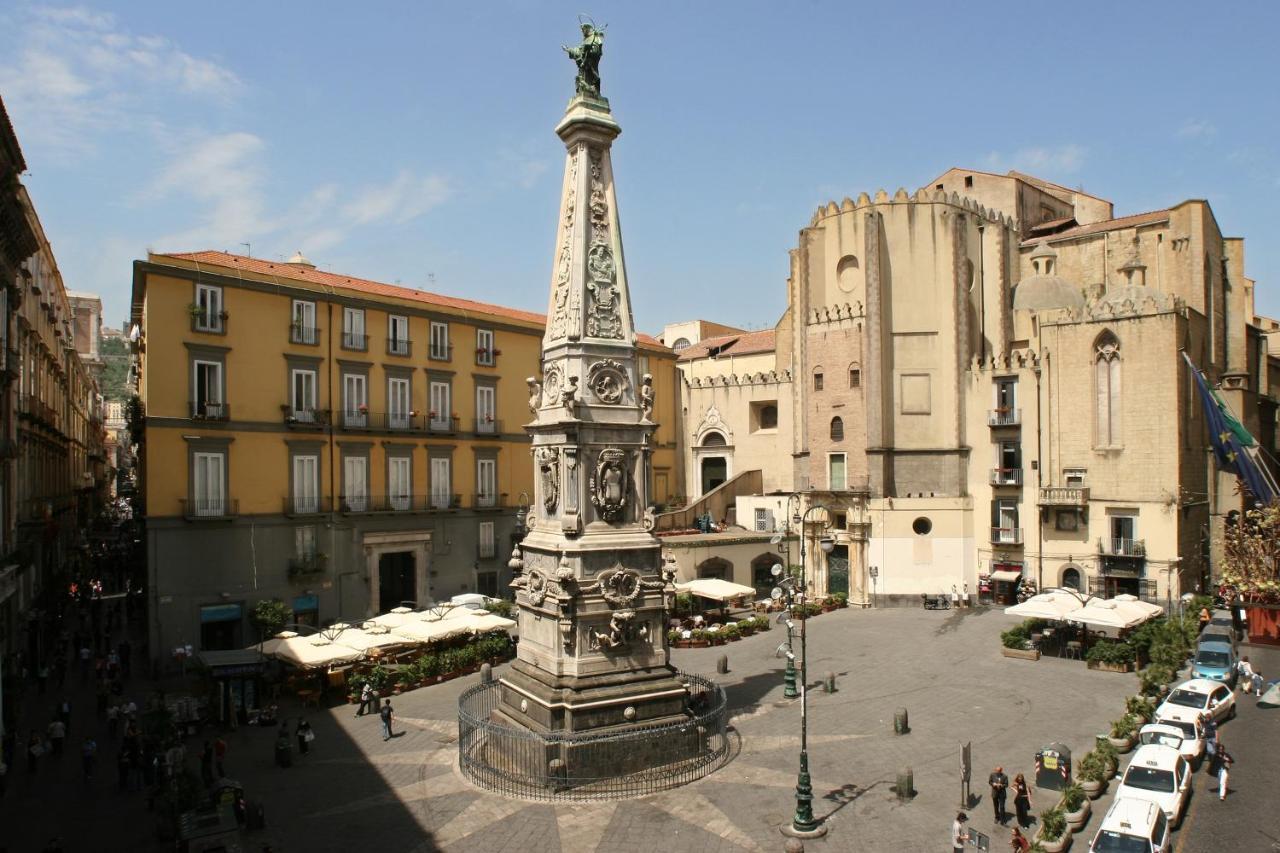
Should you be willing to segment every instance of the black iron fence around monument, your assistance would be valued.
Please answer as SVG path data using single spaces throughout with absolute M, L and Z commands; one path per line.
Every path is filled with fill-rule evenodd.
M 462 773 L 478 786 L 503 795 L 538 800 L 576 801 L 615 800 L 641 796 L 693 782 L 718 768 L 729 755 L 725 691 L 710 680 L 691 674 L 679 673 L 689 690 L 688 718 L 680 722 L 629 729 L 614 733 L 539 733 L 494 721 L 492 712 L 498 708 L 500 685 L 496 682 L 479 684 L 459 697 L 459 757 Z

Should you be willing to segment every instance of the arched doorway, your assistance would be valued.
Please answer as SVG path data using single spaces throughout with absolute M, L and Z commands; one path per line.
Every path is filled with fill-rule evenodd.
M 724 483 L 728 478 L 728 461 L 726 455 L 709 455 L 707 451 L 713 453 L 727 447 L 727 442 L 725 436 L 719 432 L 712 431 L 705 436 L 701 444 L 702 452 L 700 466 L 701 484 L 701 494 L 705 494 Z
M 1072 589 L 1078 592 L 1084 592 L 1083 583 L 1084 583 L 1083 574 L 1079 567 L 1072 564 L 1068 564 L 1062 569 L 1061 582 L 1062 588 Z
M 772 590 L 777 584 L 777 579 L 772 575 L 773 565 L 786 564 L 781 555 L 767 552 L 759 555 L 751 561 L 752 586 L 756 589 L 757 598 L 765 599 L 769 598 Z
M 711 578 L 732 581 L 733 571 L 732 563 L 722 558 L 712 557 L 698 564 L 696 571 L 698 578 Z

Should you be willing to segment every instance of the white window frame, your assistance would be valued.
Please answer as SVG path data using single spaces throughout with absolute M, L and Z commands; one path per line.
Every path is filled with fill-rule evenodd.
M 478 556 L 482 559 L 490 559 L 497 555 L 495 524 L 493 521 L 481 521 L 478 526 Z
M 993 380 L 993 408 L 999 411 L 1006 411 L 1011 414 L 1017 411 L 1018 403 L 1018 380 L 1014 377 L 1002 377 Z M 1008 405 L 1001 405 L 1001 391 L 1005 386 L 1012 389 L 1009 395 L 1010 399 Z
M 827 453 L 827 473 L 828 488 L 832 491 L 843 491 L 847 490 L 848 484 L 848 453 Z M 834 482 L 832 466 L 837 457 L 841 460 L 843 467 L 843 482 L 838 485 Z
M 364 309 L 344 307 L 343 312 L 343 339 L 342 344 L 343 348 L 351 350 L 367 350 L 367 339 L 365 329 L 365 313 Z
M 361 373 L 344 373 L 342 390 L 343 396 L 343 422 L 346 427 L 368 428 L 368 384 L 366 375 Z M 364 411 L 359 410 L 364 406 Z
M 227 514 L 226 485 L 226 451 L 194 451 L 193 455 L 192 470 L 192 516 L 220 517 Z
M 343 479 L 342 483 L 343 499 L 347 509 L 354 512 L 363 512 L 368 510 L 369 498 L 368 458 L 363 455 L 350 455 L 343 457 Z
M 999 522 L 993 530 L 993 542 L 1000 544 L 1017 544 L 1019 540 L 1020 522 L 1018 500 L 1002 498 L 995 501 L 996 516 L 994 520 Z M 1011 520 L 1013 525 L 1008 524 Z
M 496 409 L 496 388 L 491 385 L 477 384 L 476 389 L 476 432 L 492 434 L 497 432 Z
M 192 392 L 194 412 L 197 416 L 216 419 L 222 417 L 224 401 L 223 396 L 223 363 L 218 360 L 196 358 L 192 359 Z M 212 368 L 211 372 L 215 381 L 205 383 L 208 399 L 201 400 L 199 395 L 201 367 Z
M 429 328 L 429 358 L 433 360 L 450 361 L 449 335 L 449 324 L 445 322 L 430 321 Z
M 295 557 L 301 561 L 313 559 L 318 555 L 316 529 L 314 525 L 304 525 L 295 528 Z
M 1064 486 L 1074 488 L 1082 488 L 1087 486 L 1087 469 L 1078 467 L 1069 467 L 1063 469 L 1063 480 Z
M 291 415 L 295 421 L 305 423 L 314 423 L 316 419 L 316 410 L 318 406 L 318 370 L 307 368 L 291 368 L 290 373 L 290 401 Z M 303 386 L 298 385 L 301 379 Z M 300 389 L 303 393 L 299 394 Z
M 316 344 L 316 303 L 312 301 L 294 299 L 292 305 L 292 323 L 291 327 L 292 335 L 291 339 L 294 343 L 309 344 Z
M 497 460 L 493 458 L 479 458 L 476 465 L 476 505 L 480 507 L 495 507 L 497 502 Z
M 315 454 L 299 454 L 293 456 L 292 467 L 293 503 L 293 512 L 300 514 L 311 514 L 319 511 L 319 456 Z
M 400 430 L 406 430 L 410 428 L 412 423 L 412 384 L 410 378 L 397 376 L 390 376 L 387 380 L 387 425 L 389 429 Z
M 495 343 L 495 335 L 492 329 L 476 329 L 477 350 L 476 357 L 476 364 L 483 366 L 494 366 L 496 362 Z
M 406 511 L 411 508 L 412 498 L 412 460 L 411 456 L 395 455 L 387 456 L 388 476 L 388 501 L 391 509 L 399 511 Z
M 404 315 L 389 314 L 388 319 L 388 353 L 405 356 L 409 355 L 409 318 Z
M 448 509 L 452 500 L 451 485 L 451 461 L 448 456 L 430 457 L 429 463 L 430 481 L 430 498 L 432 509 Z
M 195 326 L 198 331 L 221 332 L 223 328 L 223 293 L 221 287 L 197 282 L 195 286 L 195 303 L 200 309 L 195 316 Z
M 1136 555 L 1136 544 L 1139 538 L 1138 533 L 1138 514 L 1134 512 L 1124 512 L 1122 513 L 1108 513 L 1107 518 L 1107 531 L 1111 548 L 1109 553 L 1120 555 Z M 1129 537 L 1117 536 L 1117 522 L 1127 522 L 1129 529 Z
M 452 422 L 450 382 L 431 379 L 428 384 L 429 396 L 429 415 L 431 428 L 440 431 L 447 431 L 451 426 Z

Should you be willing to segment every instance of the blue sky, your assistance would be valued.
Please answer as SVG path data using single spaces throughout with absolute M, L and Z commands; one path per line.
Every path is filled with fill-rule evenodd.
M 636 322 L 650 332 L 671 321 L 702 317 L 750 327 L 772 326 L 784 307 L 789 250 L 819 203 L 876 189 L 917 188 L 952 165 L 997 171 L 1017 168 L 1112 199 L 1119 215 L 1159 208 L 1190 197 L 1209 198 L 1225 234 L 1247 238 L 1247 272 L 1260 281 L 1259 310 L 1280 317 L 1280 250 L 1271 231 L 1280 219 L 1280 67 L 1273 42 L 1280 4 L 1238 3 L 1208 14 L 1203 3 L 1123 3 L 592 3 L 587 10 L 608 28 L 602 79 L 623 133 L 613 150 Z M 545 312 L 564 152 L 552 130 L 572 92 L 573 67 L 559 45 L 576 42 L 580 2 L 358 3 L 273 1 L 206 4 L 145 2 L 88 6 L 0 6 L 0 86 L 28 160 L 30 187 L 69 287 L 102 293 L 112 326 L 127 315 L 132 261 L 151 248 L 172 251 L 212 248 L 280 258 L 300 249 L 323 268 Z

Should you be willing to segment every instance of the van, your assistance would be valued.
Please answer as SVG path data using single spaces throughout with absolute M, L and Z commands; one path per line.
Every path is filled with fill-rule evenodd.
M 1205 679 L 1224 683 L 1234 688 L 1238 675 L 1236 650 L 1232 643 L 1220 641 L 1216 635 L 1211 635 L 1207 638 L 1202 638 L 1197 646 L 1192 666 L 1192 678 Z

